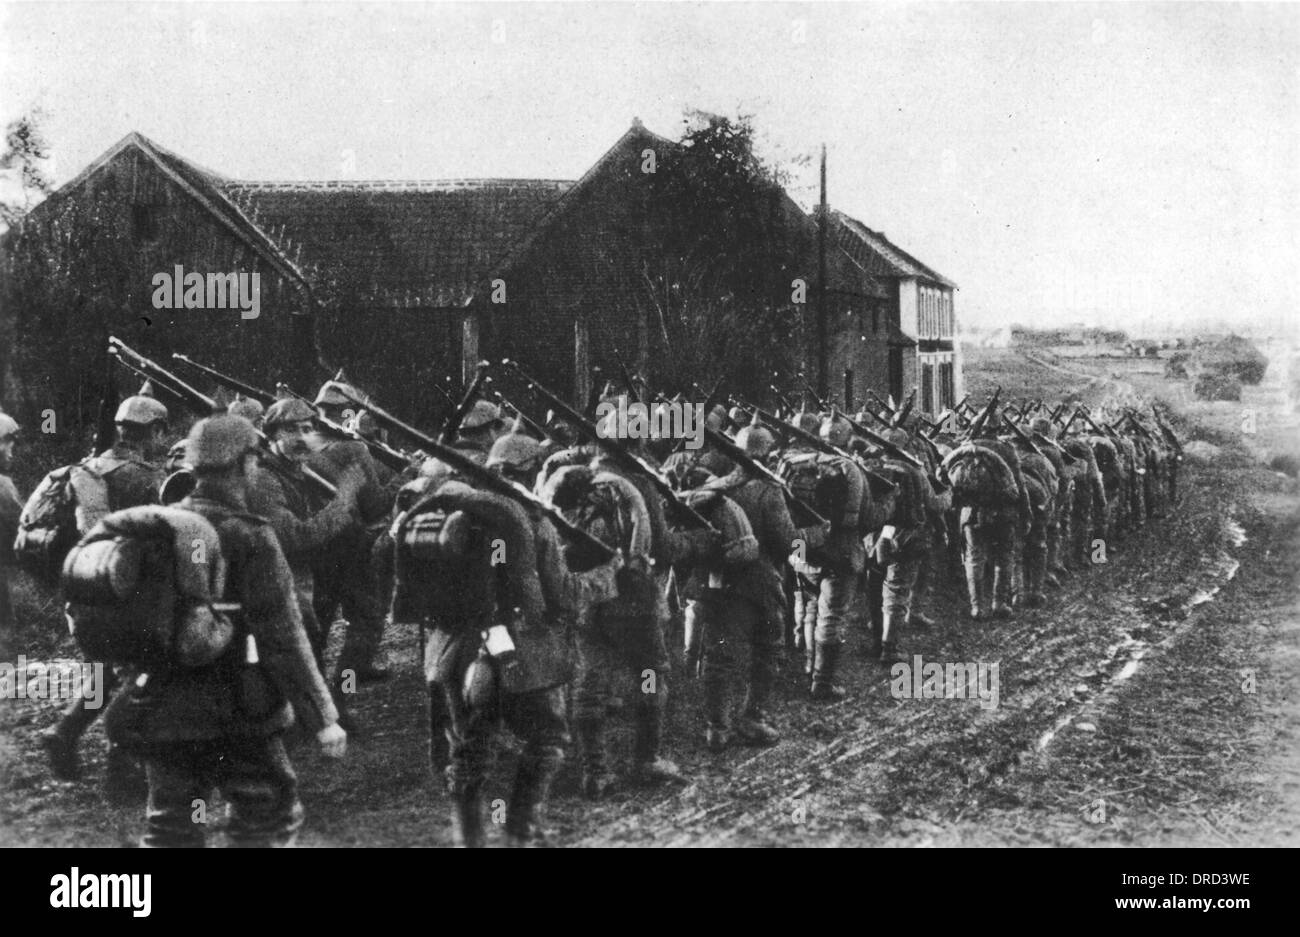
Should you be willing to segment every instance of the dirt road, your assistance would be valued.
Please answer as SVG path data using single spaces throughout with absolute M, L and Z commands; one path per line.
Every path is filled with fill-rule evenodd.
M 1127 387 L 1168 398 L 1183 414 L 1183 435 L 1218 446 L 1217 455 L 1186 462 L 1180 509 L 1107 549 L 1107 560 L 1051 593 L 1048 609 L 1020 613 L 1013 621 L 976 625 L 964 620 L 957 576 L 942 584 L 931 608 L 937 627 L 903 635 L 903 650 L 928 662 L 997 665 L 997 706 L 988 698 L 897 698 L 884 671 L 863 659 L 864 635 L 850 638 L 844 703 L 818 707 L 800 698 L 797 660 L 788 658 L 776 720 L 785 738 L 776 748 L 709 755 L 704 747 L 698 685 L 673 675 L 669 750 L 695 781 L 682 790 L 632 790 L 595 805 L 579 798 L 571 765 L 557 789 L 550 819 L 560 845 L 1291 845 L 1300 818 L 1298 581 L 1300 577 L 1300 498 L 1295 481 L 1262 468 L 1259 451 L 1297 440 L 1297 418 L 1284 414 L 1277 385 L 1250 388 L 1243 405 L 1190 405 L 1156 374 L 1112 372 L 1116 362 L 1041 366 L 1008 352 L 978 351 L 967 364 L 968 383 L 978 397 L 1002 382 L 1008 395 L 1054 398 L 1074 389 L 1090 400 Z M 356 709 L 363 724 L 345 764 L 327 764 L 304 745 L 295 751 L 309 817 L 302 845 L 437 845 L 450 843 L 446 801 L 425 768 L 425 721 L 413 631 L 396 629 L 385 645 L 398 678 L 361 692 Z M 105 807 L 93 785 L 52 782 L 33 736 L 56 715 L 52 704 L 9 703 L 0 720 L 0 816 L 4 843 L 111 845 L 137 835 L 142 810 Z M 103 768 L 98 728 L 85 743 L 92 783 Z M 48 632 L 27 633 L 28 655 L 57 653 Z M 1258 436 L 1241 439 L 1240 408 L 1257 408 Z M 621 722 L 613 751 L 626 758 L 631 733 Z M 505 772 L 499 770 L 489 797 L 506 797 Z

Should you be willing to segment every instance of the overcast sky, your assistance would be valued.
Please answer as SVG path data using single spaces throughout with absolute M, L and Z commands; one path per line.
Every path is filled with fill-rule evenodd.
M 958 315 L 973 323 L 1094 321 L 1134 328 L 1206 318 L 1296 320 L 1300 226 L 1300 4 L 1011 4 L 348 4 L 342 3 L 130 4 L 100 3 L 5 4 L 0 9 L 0 115 L 6 122 L 34 104 L 46 108 L 61 182 L 133 129 L 209 169 L 242 178 L 579 177 L 638 116 L 656 132 L 676 137 L 686 107 L 755 114 L 770 158 L 784 160 L 828 144 L 831 205 L 856 216 L 959 284 Z M 791 193 L 807 205 L 816 199 L 815 167 L 801 169 Z

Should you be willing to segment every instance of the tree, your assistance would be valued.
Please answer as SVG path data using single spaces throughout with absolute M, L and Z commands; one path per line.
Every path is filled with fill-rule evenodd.
M 13 190 L 0 200 L 0 223 L 9 228 L 54 189 L 54 183 L 47 170 L 51 149 L 43 129 L 46 118 L 45 112 L 37 106 L 7 126 L 5 136 L 5 149 L 0 155 L 0 169 L 10 176 L 16 184 L 9 187 Z
M 752 117 L 743 114 L 734 119 L 700 111 L 687 111 L 685 133 L 650 178 L 641 210 L 654 247 L 640 259 L 641 286 L 651 315 L 651 330 L 666 354 L 656 357 L 657 383 L 687 391 L 692 382 L 723 378 L 728 388 L 759 395 L 775 377 L 780 382 L 799 368 L 798 324 L 802 308 L 792 302 L 791 281 L 800 276 L 811 282 L 809 265 L 799 262 L 812 248 L 805 219 L 783 191 L 784 172 L 766 163 L 756 152 Z

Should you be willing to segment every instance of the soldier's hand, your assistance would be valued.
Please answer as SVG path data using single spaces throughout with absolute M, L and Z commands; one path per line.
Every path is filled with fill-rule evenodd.
M 327 757 L 337 759 L 341 758 L 346 754 L 347 740 L 347 732 L 336 722 L 322 728 L 315 736 L 320 745 L 322 753 Z
M 336 482 L 336 487 L 340 496 L 346 500 L 354 500 L 366 481 L 365 474 L 359 466 L 349 465 L 339 475 Z

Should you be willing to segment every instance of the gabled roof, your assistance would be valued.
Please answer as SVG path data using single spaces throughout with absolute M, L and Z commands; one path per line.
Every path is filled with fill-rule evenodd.
M 222 187 L 228 197 L 284 250 L 310 270 L 318 284 L 345 289 L 348 297 L 392 306 L 464 306 L 489 279 L 489 275 L 574 184 L 559 180 L 470 179 L 429 182 L 347 181 L 313 182 L 228 182 Z
M 833 239 L 873 276 L 912 278 L 926 280 L 951 289 L 958 289 L 957 285 L 921 262 L 898 246 L 891 243 L 883 233 L 873 231 L 861 222 L 832 208 L 831 215 L 834 223 L 831 229 Z
M 139 153 L 206 210 L 222 225 L 230 230 L 273 267 L 305 289 L 311 288 L 300 269 L 255 225 L 228 200 L 221 188 L 225 178 L 192 163 L 162 147 L 138 132 L 131 132 L 31 211 L 33 215 L 46 210 L 77 189 L 94 174 L 128 150 Z

